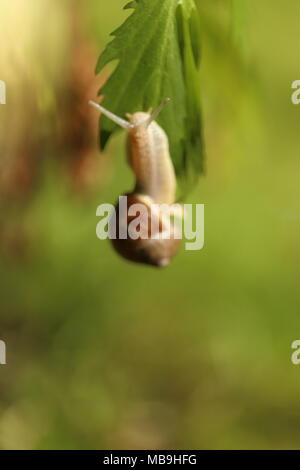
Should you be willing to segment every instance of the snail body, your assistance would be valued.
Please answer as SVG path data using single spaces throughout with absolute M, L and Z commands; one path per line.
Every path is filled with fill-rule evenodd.
M 127 148 L 127 154 L 128 162 L 134 173 L 136 181 L 133 191 L 125 195 L 127 199 L 127 209 L 124 213 L 120 208 L 120 204 L 116 204 L 116 217 L 117 227 L 116 234 L 120 233 L 120 227 L 128 233 L 128 228 L 135 216 L 129 209 L 141 205 L 146 216 L 140 227 L 140 237 L 133 239 L 129 236 L 125 238 L 119 236 L 111 241 L 115 249 L 120 255 L 131 261 L 161 267 L 167 266 L 180 247 L 181 237 L 179 229 L 174 220 L 170 220 L 170 216 L 177 214 L 179 205 L 175 204 L 176 192 L 176 176 L 169 150 L 168 138 L 164 130 L 154 121 L 168 100 L 167 99 L 152 113 L 137 112 L 133 114 L 127 114 L 128 121 L 118 117 L 96 103 L 90 102 L 96 108 L 119 125 L 128 131 Z
M 136 113 L 131 116 L 128 115 L 131 123 L 134 125 L 133 129 L 129 130 L 127 147 L 128 159 L 130 165 L 135 175 L 136 179 L 135 193 L 149 196 L 153 202 L 160 204 L 174 204 L 176 195 L 176 177 L 172 161 L 170 156 L 168 138 L 163 129 L 154 121 L 148 124 L 151 115 L 147 113 Z

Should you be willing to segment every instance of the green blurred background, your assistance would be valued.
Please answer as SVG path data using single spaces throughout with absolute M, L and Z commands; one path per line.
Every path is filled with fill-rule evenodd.
M 300 448 L 300 368 L 291 363 L 291 342 L 300 337 L 299 308 L 299 271 L 300 185 L 299 136 L 300 108 L 291 104 L 291 82 L 300 78 L 299 1 L 199 0 L 202 28 L 202 64 L 199 82 L 202 96 L 207 159 L 206 172 L 186 202 L 205 203 L 205 248 L 198 252 L 181 252 L 168 269 L 162 271 L 126 263 L 113 252 L 109 242 L 96 239 L 96 207 L 103 202 L 114 202 L 120 193 L 133 187 L 133 177 L 125 161 L 123 133 L 112 140 L 104 156 L 97 149 L 98 116 L 86 106 L 111 71 L 110 67 L 99 77 L 93 76 L 97 58 L 113 31 L 129 13 L 121 8 L 127 1 L 0 0 L 0 79 L 7 82 L 7 105 L 0 105 L 0 336 L 7 344 L 7 366 L 0 366 L 0 449 L 133 449 L 152 448 L 197 449 Z

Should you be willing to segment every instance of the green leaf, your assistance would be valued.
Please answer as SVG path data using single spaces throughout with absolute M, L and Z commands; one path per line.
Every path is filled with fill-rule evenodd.
M 199 41 L 199 22 L 198 13 L 193 0 L 136 0 L 126 4 L 125 8 L 134 8 L 133 12 L 119 28 L 111 34 L 115 38 L 109 43 L 99 59 L 96 70 L 98 74 L 110 61 L 118 60 L 117 66 L 107 82 L 98 94 L 104 95 L 103 106 L 121 117 L 127 112 L 146 111 L 157 106 L 166 96 L 172 99 L 159 116 L 158 121 L 168 135 L 171 154 L 177 175 L 181 181 L 189 181 L 201 172 L 203 157 L 201 133 L 201 122 L 198 69 L 200 48 Z M 111 136 L 119 128 L 107 118 L 102 117 L 100 139 L 102 150 Z
M 130 2 L 124 6 L 124 10 L 134 8 L 137 6 L 137 2 L 138 1 L 134 0 Z

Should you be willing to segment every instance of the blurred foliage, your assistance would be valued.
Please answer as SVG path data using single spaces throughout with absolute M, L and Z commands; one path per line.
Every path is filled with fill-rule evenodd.
M 199 0 L 202 36 L 201 90 L 207 156 L 206 175 L 187 200 L 206 204 L 206 246 L 201 252 L 181 252 L 169 269 L 158 271 L 126 263 L 114 253 L 108 243 L 96 239 L 96 207 L 103 202 L 114 202 L 120 192 L 132 187 L 132 177 L 125 160 L 123 133 L 111 142 L 105 155 L 98 155 L 96 136 L 83 145 L 95 166 L 84 192 L 74 183 L 71 159 L 80 143 L 70 148 L 70 132 L 61 130 L 79 119 L 74 111 L 79 101 L 87 132 L 93 132 L 93 112 L 84 108 L 88 84 L 68 102 L 70 90 L 79 90 L 73 80 L 83 68 L 89 79 L 80 77 L 80 84 L 89 81 L 97 88 L 108 75 L 108 69 L 96 81 L 93 74 L 99 48 L 106 45 L 109 33 L 129 14 L 121 9 L 125 1 L 103 2 L 7 0 L 1 1 L 0 38 L 0 78 L 8 83 L 7 105 L 0 105 L 0 164 L 1 198 L 0 238 L 0 338 L 7 342 L 7 365 L 0 368 L 0 447 L 4 449 L 203 448 L 299 448 L 300 409 L 299 400 L 299 369 L 290 362 L 292 340 L 299 339 L 299 229 L 300 225 L 299 180 L 299 109 L 290 102 L 290 83 L 300 76 L 297 57 L 300 5 L 296 0 L 275 2 L 252 0 L 245 17 L 247 26 L 234 35 L 231 0 Z M 70 19 L 80 2 L 80 40 L 75 41 Z M 19 164 L 29 173 L 25 193 L 16 175 Z M 87 53 L 76 54 L 74 47 L 89 49 L 89 63 L 79 67 L 76 57 L 87 59 Z

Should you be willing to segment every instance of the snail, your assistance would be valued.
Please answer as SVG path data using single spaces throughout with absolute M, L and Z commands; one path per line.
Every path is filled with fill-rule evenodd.
M 127 211 L 121 212 L 119 202 L 116 206 L 117 235 L 121 226 L 128 233 L 128 226 L 134 218 L 130 210 L 135 205 L 141 205 L 146 211 L 147 224 L 142 222 L 140 229 L 140 237 L 133 239 L 129 236 L 123 239 L 119 236 L 111 241 L 115 250 L 126 259 L 134 262 L 147 264 L 158 267 L 164 267 L 168 265 L 173 257 L 179 250 L 181 239 L 181 231 L 174 217 L 182 217 L 181 205 L 176 204 L 176 176 L 169 150 L 168 138 L 165 132 L 155 121 L 165 104 L 170 101 L 167 97 L 154 112 L 137 112 L 133 114 L 126 114 L 128 121 L 115 115 L 97 103 L 90 100 L 89 104 L 95 107 L 103 114 L 128 132 L 127 150 L 128 162 L 134 173 L 136 181 L 134 190 L 127 194 Z

